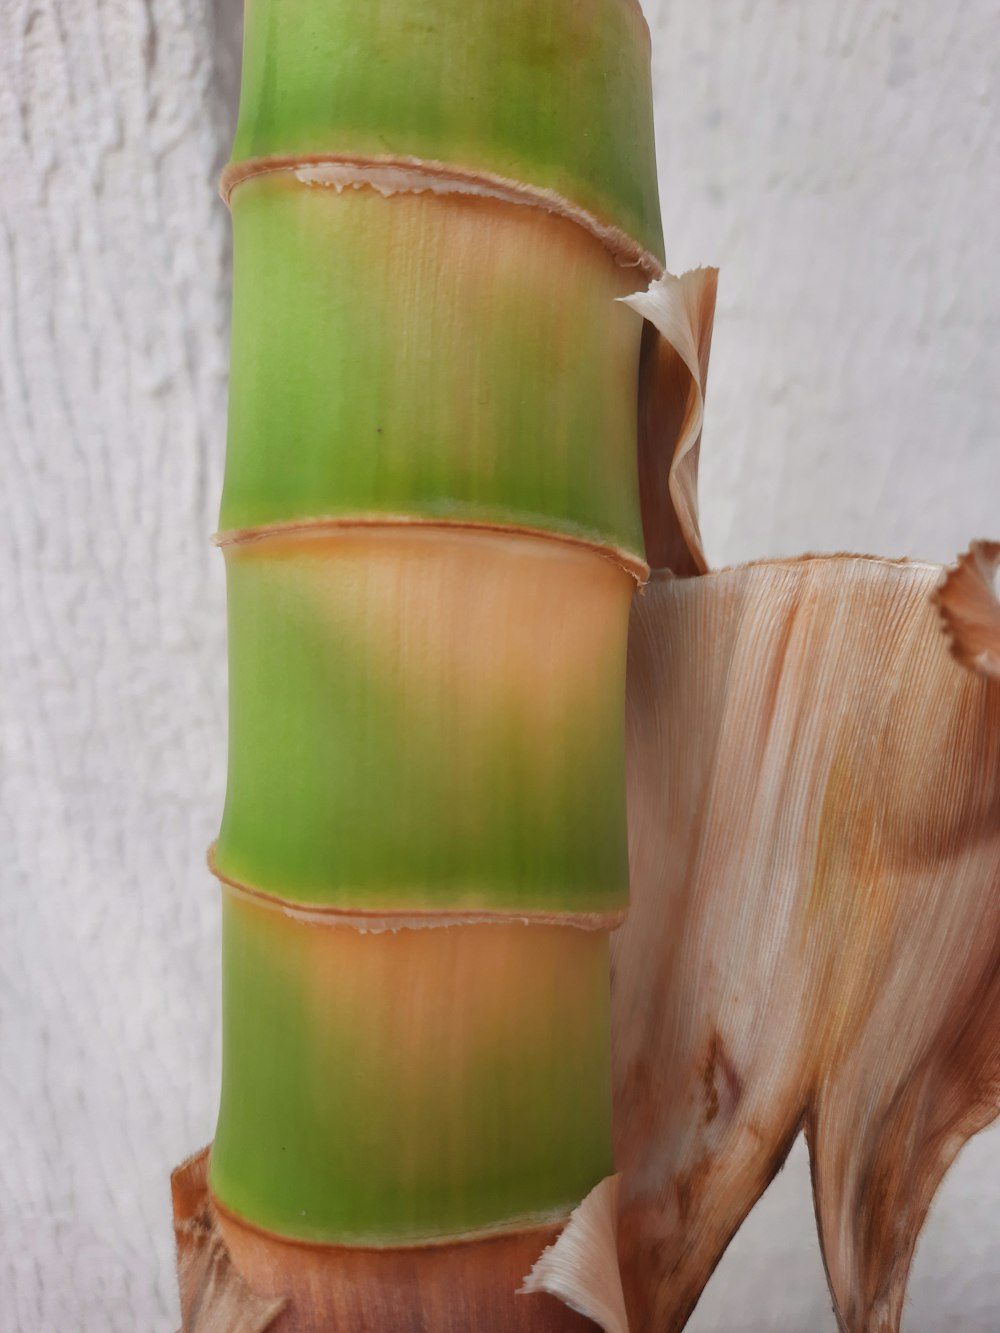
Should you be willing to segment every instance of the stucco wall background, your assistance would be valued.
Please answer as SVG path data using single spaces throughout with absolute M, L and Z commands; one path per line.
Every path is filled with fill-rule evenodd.
M 236 0 L 0 0 L 0 847 L 0 1329 L 5 1333 L 162 1330 L 176 1327 L 167 1174 L 172 1164 L 211 1137 L 219 1072 L 218 900 L 202 859 L 221 812 L 225 759 L 225 628 L 221 559 L 207 546 L 222 481 L 228 312 L 228 218 L 213 189 L 234 118 L 240 24 Z M 703 463 L 704 529 L 715 564 L 757 555 L 851 548 L 947 560 L 974 535 L 1000 536 L 1000 3 L 996 0 L 650 0 L 663 204 L 671 268 L 712 261 L 722 268 Z M 804 1154 L 798 1148 L 719 1268 L 690 1326 L 696 1332 L 833 1329 L 812 1222 Z M 1000 1129 L 968 1146 L 939 1196 L 915 1261 L 905 1333 L 986 1332 L 1000 1325 Z

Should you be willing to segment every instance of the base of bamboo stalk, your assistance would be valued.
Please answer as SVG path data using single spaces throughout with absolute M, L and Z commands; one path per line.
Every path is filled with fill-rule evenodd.
M 208 1189 L 208 1147 L 175 1168 L 171 1180 L 183 1333 L 359 1333 L 446 1333 L 447 1329 L 502 1333 L 583 1333 L 595 1325 L 548 1294 L 517 1294 L 522 1282 L 544 1248 L 554 1242 L 563 1224 L 496 1235 L 485 1239 L 387 1249 L 313 1245 L 290 1242 L 247 1225 L 215 1204 Z

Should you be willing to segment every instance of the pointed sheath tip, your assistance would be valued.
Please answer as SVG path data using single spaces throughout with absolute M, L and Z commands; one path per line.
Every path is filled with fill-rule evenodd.
M 1000 566 L 1000 542 L 977 540 L 947 569 L 933 595 L 953 656 L 964 666 L 975 673 L 1000 680 L 1000 600 L 996 585 L 997 571 Z
M 702 541 L 698 512 L 698 466 L 717 289 L 718 269 L 705 267 L 679 275 L 664 274 L 643 291 L 620 299 L 646 321 L 651 337 L 644 337 L 639 386 L 638 468 L 640 500 L 647 562 L 655 569 L 686 577 L 706 572 L 709 568 Z
M 619 1176 L 608 1176 L 594 1187 L 572 1214 L 566 1226 L 554 1244 L 545 1249 L 525 1279 L 519 1293 L 527 1294 L 545 1292 L 557 1297 L 575 1311 L 591 1319 L 606 1333 L 629 1333 L 617 1251 L 617 1224 Z

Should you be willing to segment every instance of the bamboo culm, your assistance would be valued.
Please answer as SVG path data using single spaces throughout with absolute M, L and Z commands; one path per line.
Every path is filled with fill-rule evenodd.
M 230 423 L 219 538 L 227 572 L 230 669 L 230 771 L 221 829 L 210 858 L 223 893 L 223 1089 L 205 1196 L 214 1236 L 272 1328 L 572 1329 L 587 1322 L 546 1294 L 516 1294 L 520 1280 L 586 1194 L 613 1171 L 607 938 L 628 905 L 623 729 L 626 638 L 632 593 L 647 573 L 638 493 L 636 407 L 642 319 L 621 300 L 661 271 L 662 251 L 653 151 L 648 33 L 635 0 L 404 0 L 375 7 L 352 0 L 247 0 L 240 124 L 223 182 L 235 233 Z M 176 1194 L 181 1225 L 194 1214 L 186 1187 Z

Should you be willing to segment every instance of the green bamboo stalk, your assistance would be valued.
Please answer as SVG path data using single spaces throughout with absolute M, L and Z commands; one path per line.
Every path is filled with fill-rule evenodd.
M 224 884 L 224 1042 L 222 1103 L 209 1172 L 215 1215 L 233 1262 L 254 1290 L 289 1301 L 277 1327 L 572 1328 L 581 1321 L 543 1296 L 514 1296 L 518 1278 L 612 1165 L 607 937 L 627 904 L 623 718 L 626 633 L 632 591 L 645 572 L 636 473 L 636 407 L 641 319 L 617 300 L 658 269 L 661 245 L 652 146 L 647 33 L 634 0 L 386 0 L 248 0 L 240 123 L 224 187 L 231 200 L 236 247 L 230 424 L 221 524 L 229 603 L 230 761 L 226 806 L 212 865 Z

